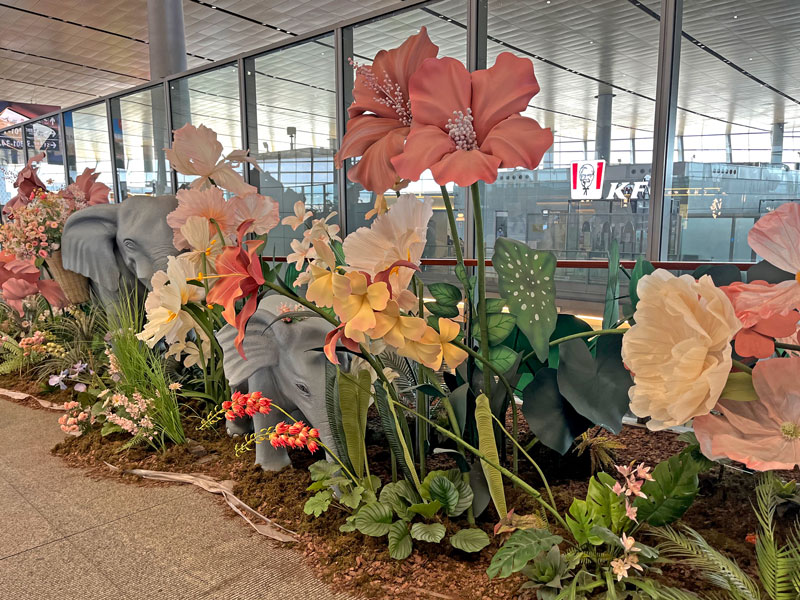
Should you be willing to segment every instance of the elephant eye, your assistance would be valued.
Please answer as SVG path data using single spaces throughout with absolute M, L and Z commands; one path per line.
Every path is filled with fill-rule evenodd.
M 311 394 L 309 389 L 305 384 L 301 383 L 296 383 L 297 388 L 299 389 L 301 393 L 307 395 Z
M 123 243 L 127 248 L 131 249 L 135 248 L 136 245 L 134 241 L 129 239 L 125 239 Z

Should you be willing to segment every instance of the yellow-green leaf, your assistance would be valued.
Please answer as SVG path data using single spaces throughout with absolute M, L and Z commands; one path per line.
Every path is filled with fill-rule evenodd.
M 754 401 L 758 398 L 753 386 L 752 377 L 749 373 L 741 372 L 736 372 L 729 375 L 725 386 L 721 394 L 721 398 L 736 401 Z
M 371 379 L 368 370 L 361 370 L 356 376 L 340 371 L 339 378 L 339 399 L 341 412 L 342 426 L 345 436 L 347 452 L 355 474 L 359 479 L 363 477 L 365 469 L 366 453 L 364 440 L 366 432 L 367 414 L 371 392 Z
M 489 461 L 496 465 L 500 464 L 494 433 L 492 415 L 488 399 L 485 394 L 481 394 L 476 400 L 475 416 L 479 440 L 479 450 Z M 481 464 L 494 505 L 499 515 L 506 515 L 508 511 L 506 505 L 501 472 L 481 459 Z

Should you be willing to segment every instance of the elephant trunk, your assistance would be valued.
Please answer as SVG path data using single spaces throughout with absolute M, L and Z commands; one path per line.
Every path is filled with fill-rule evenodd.
M 151 289 L 151 279 L 154 273 L 158 271 L 166 271 L 169 257 L 180 253 L 171 245 L 168 247 L 161 248 L 157 250 L 154 249 L 151 254 L 153 258 L 151 264 L 137 265 L 137 276 L 148 289 Z

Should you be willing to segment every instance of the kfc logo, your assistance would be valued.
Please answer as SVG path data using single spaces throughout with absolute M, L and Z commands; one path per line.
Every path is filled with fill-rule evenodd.
M 594 161 L 579 161 L 571 163 L 571 199 L 583 201 L 597 200 L 602 198 L 602 194 L 605 172 L 605 160 L 596 160 Z

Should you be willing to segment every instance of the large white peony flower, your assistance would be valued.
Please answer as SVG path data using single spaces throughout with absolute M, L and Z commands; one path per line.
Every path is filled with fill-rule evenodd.
M 677 277 L 668 271 L 659 269 L 639 280 L 637 291 L 640 299 L 634 316 L 636 324 L 623 336 L 622 359 L 633 374 L 634 384 L 629 391 L 632 412 L 641 417 L 651 417 L 648 427 L 655 430 L 682 424 L 694 417 L 709 413 L 720 397 L 732 365 L 731 340 L 741 327 L 731 303 L 723 291 L 715 287 L 709 275 L 696 280 L 688 275 Z

